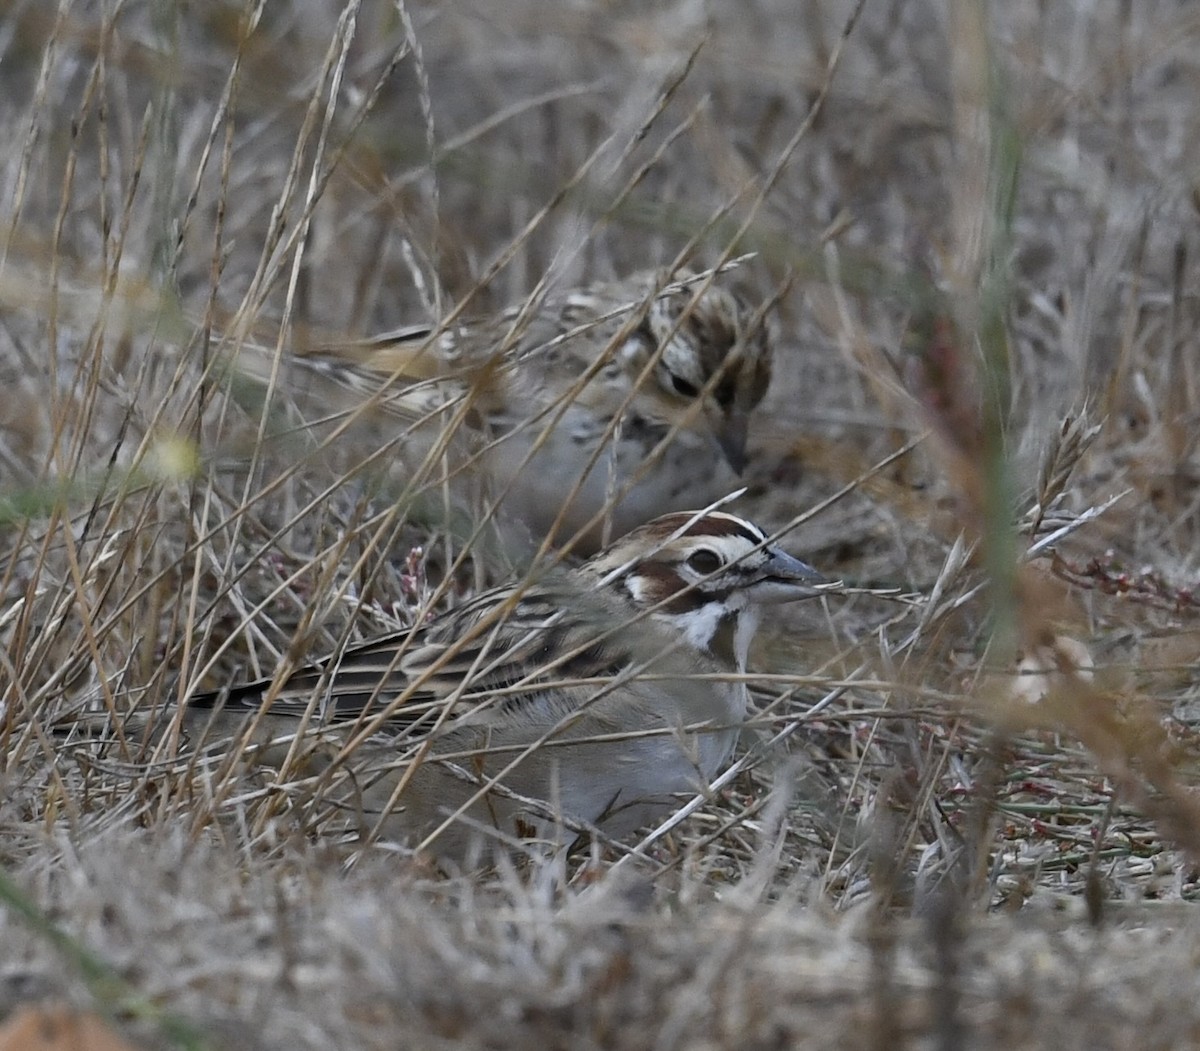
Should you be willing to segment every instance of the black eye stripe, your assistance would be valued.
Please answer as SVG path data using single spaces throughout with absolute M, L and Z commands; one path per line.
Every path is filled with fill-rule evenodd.
M 699 391 L 696 386 L 680 376 L 674 375 L 671 378 L 674 389 L 679 395 L 689 398 L 694 398 L 698 395 Z

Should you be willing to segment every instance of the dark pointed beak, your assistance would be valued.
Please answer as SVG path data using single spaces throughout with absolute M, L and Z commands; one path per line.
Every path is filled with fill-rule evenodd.
M 748 429 L 748 414 L 745 410 L 733 409 L 722 421 L 716 432 L 717 442 L 727 462 L 740 477 L 746 466 L 746 448 Z
M 759 602 L 779 603 L 818 596 L 841 587 L 843 582 L 825 576 L 806 563 L 777 548 L 769 548 L 770 560 L 763 568 L 763 576 L 754 586 L 755 595 Z

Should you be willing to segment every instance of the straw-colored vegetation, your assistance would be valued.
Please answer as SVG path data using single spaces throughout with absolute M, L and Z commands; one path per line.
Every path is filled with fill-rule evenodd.
M 0 1012 L 48 1001 L 97 1012 L 141 1047 L 1184 1047 L 1195 1041 L 1196 865 L 1200 860 L 1197 727 L 1200 375 L 1195 279 L 1200 18 L 1169 0 L 680 2 L 117 3 L 9 4 L 0 20 L 0 321 Z M 680 263 L 698 271 L 739 261 L 721 280 L 774 309 L 775 378 L 753 424 L 746 493 L 733 505 L 850 589 L 774 622 L 755 654 L 758 707 L 734 772 L 695 812 L 637 844 L 590 844 L 568 858 L 447 877 L 391 843 L 325 835 L 303 782 L 247 776 L 235 762 L 193 761 L 179 740 L 144 737 L 145 717 L 197 692 L 399 626 L 525 566 L 438 483 L 438 458 L 400 476 L 405 435 L 374 401 L 325 400 L 287 360 L 314 341 L 491 312 L 535 292 Z M 273 362 L 266 385 L 231 367 L 250 340 Z

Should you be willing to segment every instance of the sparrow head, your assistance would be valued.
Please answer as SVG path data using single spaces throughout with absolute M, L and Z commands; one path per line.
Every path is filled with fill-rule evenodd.
M 672 513 L 655 519 L 633 531 L 588 562 L 587 571 L 622 587 L 636 606 L 651 610 L 654 619 L 670 623 L 699 648 L 709 650 L 723 623 L 741 617 L 747 647 L 761 606 L 815 597 L 830 589 L 835 583 L 772 543 L 757 525 L 722 511 Z
M 640 328 L 636 352 L 644 361 L 657 354 L 652 373 L 659 392 L 663 421 L 670 424 L 686 418 L 687 411 L 700 398 L 701 410 L 692 416 L 690 427 L 710 429 L 724 457 L 739 474 L 744 467 L 749 415 L 766 394 L 771 374 L 771 346 L 764 321 L 726 290 L 711 284 L 693 304 L 694 291 L 689 288 L 654 300 Z

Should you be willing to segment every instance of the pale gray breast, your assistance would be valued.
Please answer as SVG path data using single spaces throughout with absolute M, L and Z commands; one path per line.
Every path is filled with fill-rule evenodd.
M 471 827 L 492 828 L 512 838 L 544 838 L 553 835 L 555 807 L 568 818 L 599 826 L 610 835 L 622 836 L 666 813 L 684 796 L 702 790 L 729 758 L 745 713 L 743 692 L 726 684 L 686 677 L 716 671 L 714 662 L 677 650 L 659 654 L 645 671 L 650 676 L 678 676 L 668 681 L 639 680 L 609 691 L 592 685 L 565 693 L 552 691 L 523 705 L 511 718 L 488 727 L 459 727 L 439 737 L 397 803 L 399 809 L 383 818 L 397 779 L 382 756 L 375 761 L 374 772 L 380 779 L 363 798 L 385 834 L 419 838 L 429 835 L 453 812 L 465 807 L 466 819 L 441 832 L 429 848 L 443 857 L 461 857 L 473 835 Z M 486 790 L 483 782 L 499 777 L 503 788 Z M 546 803 L 532 808 L 508 793 Z M 643 625 L 641 637 L 654 640 L 656 631 Z M 703 722 L 712 730 L 693 728 Z
M 494 494 L 508 490 L 502 510 L 524 522 L 535 537 L 546 536 L 563 506 L 567 507 L 558 539 L 572 535 L 602 509 L 607 509 L 608 536 L 615 538 L 667 511 L 704 505 L 738 487 L 738 478 L 731 468 L 714 453 L 711 440 L 691 432 L 678 432 L 652 462 L 647 461 L 667 427 L 627 422 L 611 436 L 603 435 L 608 421 L 578 406 L 571 406 L 554 429 L 545 434 L 548 420 L 526 427 L 518 425 L 489 449 L 488 460 Z M 601 546 L 601 526 L 595 526 L 578 552 L 588 554 Z

